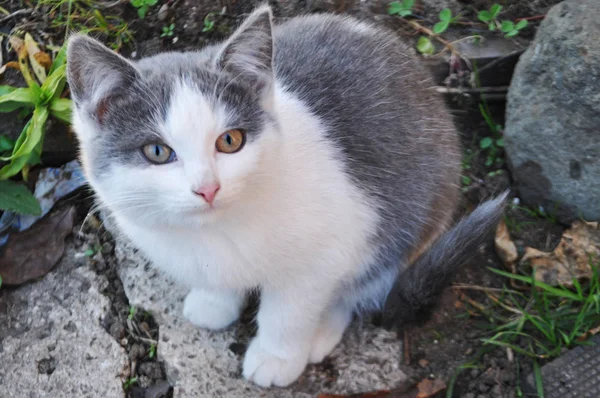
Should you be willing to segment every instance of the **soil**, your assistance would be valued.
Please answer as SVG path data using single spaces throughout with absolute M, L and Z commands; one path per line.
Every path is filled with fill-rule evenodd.
M 192 49 L 225 38 L 240 21 L 260 0 L 224 0 L 218 1 L 171 0 L 159 2 L 144 19 L 140 19 L 127 0 L 101 10 L 106 15 L 118 15 L 130 24 L 134 39 L 120 48 L 123 54 L 136 58 L 162 51 Z M 159 397 L 171 396 L 173 390 L 167 384 L 163 367 L 151 353 L 159 331 L 152 317 L 140 308 L 130 315 L 129 303 L 117 274 L 112 239 L 95 220 L 87 221 L 78 239 L 80 246 L 100 248 L 91 260 L 96 271 L 107 276 L 110 282 L 104 293 L 112 300 L 111 311 L 104 321 L 104 327 L 129 353 L 131 378 L 138 377 L 127 390 L 128 397 L 154 396 Z M 439 378 L 449 383 L 458 368 L 480 354 L 482 332 L 477 327 L 481 319 L 463 317 L 466 311 L 461 295 L 465 294 L 476 301 L 482 298 L 482 293 L 475 290 L 448 288 L 443 295 L 440 304 L 426 324 L 408 330 L 405 334 L 405 350 L 408 354 L 402 369 L 415 381 L 427 378 Z M 512 181 L 500 147 L 492 165 L 485 165 L 489 153 L 478 146 L 481 138 L 492 135 L 479 109 L 479 102 L 472 99 L 447 97 L 454 113 L 465 151 L 465 166 L 464 209 L 472 208 L 481 201 L 512 186 Z M 514 362 L 503 349 L 489 349 L 482 357 L 477 368 L 467 369 L 457 376 L 453 396 L 468 397 L 514 397 L 519 380 Z M 308 12 L 328 11 L 349 13 L 361 18 L 370 18 L 387 25 L 414 41 L 416 36 L 399 19 L 386 15 L 386 2 L 342 0 L 271 0 L 276 16 L 281 19 Z M 508 208 L 506 216 L 514 227 L 511 232 L 520 250 L 527 246 L 550 251 L 558 242 L 564 227 L 552 221 L 551 217 L 536 216 L 515 206 Z M 7 34 L 15 27 L 29 31 L 40 44 L 61 43 L 64 36 L 64 30 L 53 28 L 50 22 L 60 13 L 43 6 L 34 12 L 9 19 L 0 25 L 0 32 Z M 490 241 L 457 275 L 455 283 L 491 287 L 502 287 L 506 280 L 488 271 L 487 267 L 503 268 Z M 534 17 L 524 37 L 531 37 L 540 18 L 557 0 L 506 0 L 497 2 L 505 5 L 507 19 Z M 476 10 L 486 9 L 497 1 L 483 0 L 461 0 L 465 18 L 476 22 Z M 423 25 L 431 26 L 437 17 L 437 11 L 431 7 L 432 1 L 417 2 Z M 28 8 L 29 2 L 0 0 L 0 6 L 11 12 Z M 490 113 L 496 123 L 503 125 L 503 102 L 490 104 Z M 79 216 L 82 223 L 90 204 L 85 195 L 81 194 L 70 199 L 81 203 Z M 215 12 L 213 30 L 203 33 L 204 19 L 209 12 Z M 173 37 L 160 38 L 162 27 L 175 22 Z M 11 71 L 0 84 L 18 84 L 18 76 Z M 460 26 L 451 34 L 460 35 L 471 34 L 474 28 Z M 16 59 L 13 53 L 1 46 L 5 62 Z M 246 348 L 240 343 L 229 348 L 241 355 Z M 522 362 L 520 375 L 526 375 L 531 369 L 527 362 Z M 43 365 L 45 372 L 52 372 L 52 360 Z M 252 316 L 248 314 L 246 323 L 249 328 Z M 157 13 L 164 4 L 168 11 Z M 225 5 L 226 13 L 219 12 Z M 100 34 L 100 39 L 110 39 Z M 322 366 L 327 369 L 327 361 Z M 334 376 L 335 370 L 329 369 Z

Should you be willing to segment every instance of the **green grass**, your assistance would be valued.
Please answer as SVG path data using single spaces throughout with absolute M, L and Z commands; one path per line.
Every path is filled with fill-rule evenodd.
M 44 5 L 48 7 L 48 13 L 51 17 L 50 27 L 60 32 L 64 31 L 66 37 L 71 31 L 90 33 L 96 36 L 103 36 L 108 45 L 114 49 L 118 50 L 133 39 L 133 35 L 124 19 L 116 15 L 110 15 L 104 14 L 101 6 L 101 2 L 93 0 L 37 0 L 37 5 Z
M 553 286 L 535 280 L 533 276 L 511 273 L 491 268 L 490 271 L 508 279 L 519 282 L 522 286 L 519 290 L 510 289 L 505 285 L 501 293 L 486 291 L 487 299 L 485 303 L 467 300 L 471 314 L 475 313 L 483 322 L 472 323 L 483 330 L 484 336 L 481 340 L 483 344 L 472 360 L 459 367 L 449 383 L 447 397 L 451 397 L 455 381 L 462 370 L 477 367 L 485 353 L 496 347 L 515 352 L 516 373 L 520 373 L 520 364 L 528 360 L 533 368 L 538 397 L 544 397 L 544 391 L 539 362 L 544 362 L 560 356 L 565 349 L 570 349 L 580 345 L 590 344 L 588 340 L 591 335 L 600 325 L 600 280 L 598 266 L 591 261 L 592 276 L 586 281 L 573 280 L 573 287 Z M 515 392 L 517 396 L 524 396 L 517 385 Z

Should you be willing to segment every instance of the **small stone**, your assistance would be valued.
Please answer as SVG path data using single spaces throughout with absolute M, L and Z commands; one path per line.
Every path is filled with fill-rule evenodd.
M 422 368 L 427 368 L 429 365 L 429 361 L 425 359 L 420 359 L 418 362 L 419 366 Z
M 472 348 L 468 348 L 465 352 L 465 356 L 470 356 L 473 352 L 474 350 Z
M 144 375 L 154 380 L 159 380 L 164 378 L 164 373 L 159 363 L 155 362 L 145 362 L 139 365 L 138 372 L 139 374 Z
M 56 360 L 51 355 L 49 358 L 45 358 L 39 361 L 38 364 L 38 373 L 41 374 L 45 374 L 50 375 L 55 371 L 56 367 Z
M 136 343 L 137 344 L 133 344 L 129 351 L 128 357 L 129 355 L 130 360 L 134 360 L 139 359 L 145 356 L 146 352 L 146 350 L 144 346 Z
M 124 339 L 125 335 L 126 332 L 124 327 L 121 323 L 117 321 L 110 326 L 110 330 L 109 332 L 112 337 L 116 340 L 119 341 L 122 339 Z M 125 344 L 127 343 L 123 344 L 121 345 L 127 345 Z
M 171 13 L 171 11 L 168 5 L 169 4 L 163 4 L 159 9 L 157 17 L 159 21 L 163 22 L 168 18 Z

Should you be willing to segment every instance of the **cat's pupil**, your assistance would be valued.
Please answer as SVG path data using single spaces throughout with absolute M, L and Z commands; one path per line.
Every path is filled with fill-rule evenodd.
M 155 148 L 155 154 L 157 157 L 160 156 L 161 149 L 160 146 L 156 145 Z
M 228 145 L 232 145 L 232 139 L 230 134 L 227 134 L 225 138 Z

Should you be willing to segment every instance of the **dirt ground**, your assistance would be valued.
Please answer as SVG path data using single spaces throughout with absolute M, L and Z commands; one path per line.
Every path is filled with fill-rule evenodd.
M 245 14 L 262 1 L 224 0 L 218 1 L 170 0 L 155 5 L 145 19 L 140 20 L 133 8 L 124 1 L 102 9 L 105 15 L 118 15 L 130 24 L 134 40 L 123 45 L 121 53 L 137 58 L 161 51 L 192 49 L 226 37 Z M 476 290 L 448 288 L 444 293 L 440 305 L 425 325 L 408 330 L 404 336 L 406 357 L 401 368 L 416 382 L 425 378 L 439 378 L 449 382 L 458 367 L 478 355 L 484 330 L 479 327 L 481 319 L 465 318 L 466 310 L 461 294 L 477 300 L 482 294 Z M 150 387 L 157 391 L 162 388 L 166 397 L 169 390 L 161 364 L 148 355 L 151 344 L 132 338 L 127 322 L 132 322 L 151 340 L 158 340 L 158 332 L 152 317 L 142 312 L 131 315 L 123 287 L 115 271 L 114 245 L 109 233 L 101 233 L 97 242 L 102 248 L 104 259 L 95 264 L 95 271 L 109 275 L 110 283 L 105 292 L 112 300 L 112 313 L 105 320 L 105 329 L 128 349 L 130 359 L 136 362 L 138 381 L 127 391 L 130 397 L 142 397 Z M 478 147 L 480 139 L 491 134 L 475 100 L 466 101 L 448 97 L 448 101 L 453 110 L 469 164 L 463 174 L 471 182 L 464 187 L 464 208 L 470 208 L 482 200 L 513 186 L 505 163 L 486 164 L 487 154 Z M 479 367 L 463 371 L 456 379 L 454 397 L 513 397 L 519 379 L 513 361 L 504 349 L 497 348 L 483 354 Z M 414 35 L 395 19 L 386 14 L 386 2 L 349 0 L 271 0 L 277 18 L 285 18 L 303 13 L 323 11 L 344 12 L 383 23 L 414 39 Z M 550 251 L 558 242 L 564 227 L 546 218 L 535 217 L 524 211 L 510 207 L 506 215 L 522 227 L 512 232 L 518 247 L 529 246 Z M 31 32 L 39 43 L 61 42 L 65 32 L 50 25 L 57 12 L 44 5 L 35 12 L 9 19 L 0 24 L 0 32 L 8 34 L 16 25 Z M 501 288 L 506 280 L 488 271 L 486 267 L 503 268 L 490 241 L 460 272 L 454 283 Z M 524 35 L 526 39 L 535 33 L 535 22 L 558 0 L 505 0 L 506 18 L 532 18 L 532 23 Z M 453 3 L 463 8 L 465 17 L 474 16 L 476 10 L 487 8 L 494 2 L 487 0 L 463 0 L 458 2 L 446 1 L 431 1 L 417 2 L 423 21 L 434 21 L 439 10 L 435 10 L 435 4 Z M 11 12 L 34 7 L 34 1 L 0 0 L 0 6 Z M 81 193 L 69 200 L 80 204 L 80 222 L 84 217 L 90 204 L 86 193 Z M 492 103 L 490 112 L 496 123 L 503 125 L 503 103 Z M 214 30 L 202 34 L 203 21 L 208 12 L 216 12 Z M 175 22 L 174 37 L 160 38 L 162 27 Z M 17 74 L 8 74 L 0 84 L 17 83 Z M 90 235 L 79 243 L 83 246 L 90 244 L 93 233 L 84 228 L 83 233 Z M 532 367 L 523 361 L 519 375 L 527 375 Z M 3 45 L 4 63 L 15 58 Z M 235 353 L 242 353 L 246 347 L 241 344 L 229 347 Z M 472 33 L 472 27 L 458 27 L 459 34 Z M 157 13 L 162 4 L 169 4 L 169 10 L 162 14 Z M 335 377 L 335 369 L 329 369 L 327 361 L 321 366 Z M 501 147 L 496 155 L 499 160 L 504 158 Z M 224 14 L 218 14 L 222 7 L 227 7 Z M 250 322 L 251 316 L 246 316 L 246 324 Z

